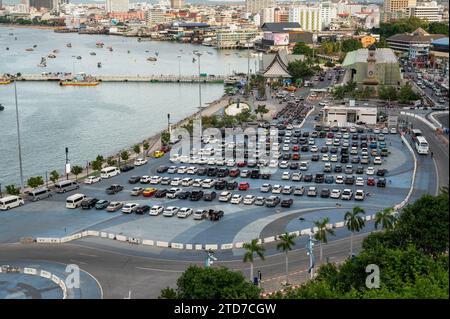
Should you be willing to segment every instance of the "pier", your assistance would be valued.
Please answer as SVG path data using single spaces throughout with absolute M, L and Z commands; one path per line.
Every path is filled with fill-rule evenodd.
M 133 82 L 176 83 L 223 83 L 227 76 L 221 75 L 209 75 L 205 76 L 191 75 L 183 75 L 179 76 L 173 75 L 166 75 L 163 74 L 159 75 L 93 75 L 98 81 L 105 82 Z M 58 81 L 73 77 L 72 74 L 60 73 L 52 73 L 48 74 L 23 74 L 16 80 L 21 81 Z

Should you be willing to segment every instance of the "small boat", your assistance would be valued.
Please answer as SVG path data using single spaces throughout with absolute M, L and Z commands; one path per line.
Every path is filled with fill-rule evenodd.
M 155 52 L 155 56 L 158 56 L 160 54 L 157 52 Z
M 34 49 L 32 48 L 29 48 L 25 49 L 25 51 L 34 51 Z
M 112 47 L 108 47 L 108 49 L 111 53 L 113 50 L 113 48 Z
M 83 58 L 80 56 L 75 57 L 79 60 L 81 60 Z
M 33 48 L 36 48 L 37 46 L 38 45 L 33 45 Z
M 148 57 L 147 60 L 150 61 L 157 61 L 157 58 L 153 57 Z
M 14 40 L 17 40 L 17 37 L 15 37 Z
M 66 46 L 66 47 L 71 48 L 72 47 L 71 43 L 67 43 Z
M 97 54 L 94 52 L 90 52 L 90 53 L 91 56 L 95 56 Z
M 101 62 L 98 62 L 97 65 L 98 68 L 101 68 L 102 66 Z
M 5 108 L 1 103 L 0 106 L 0 111 L 3 111 Z
M 149 53 L 149 50 L 144 51 L 147 53 Z
M 96 47 L 99 48 L 103 48 L 104 44 L 103 42 L 99 41 L 100 42 L 96 42 Z
M 6 50 L 9 50 L 9 47 L 6 47 Z
M 192 62 L 195 63 L 196 61 L 195 57 L 194 59 L 193 57 Z
M 130 50 L 128 50 L 127 52 L 129 55 L 130 51 Z
M 58 51 L 60 50 L 56 49 L 52 51 L 54 52 L 52 53 L 56 53 L 55 54 L 60 52 Z
M 11 83 L 12 81 L 10 79 L 6 78 L 0 78 L 0 85 L 6 85 Z
M 36 66 L 40 67 L 46 67 L 47 66 L 46 62 L 42 62 Z
M 52 54 L 50 54 L 46 57 L 51 58 L 56 58 L 56 55 Z

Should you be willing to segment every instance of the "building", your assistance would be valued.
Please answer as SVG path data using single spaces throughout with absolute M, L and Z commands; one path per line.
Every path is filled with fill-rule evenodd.
M 322 118 L 323 124 L 331 126 L 348 126 L 352 124 L 360 124 L 375 125 L 377 122 L 377 107 L 370 107 L 348 106 L 338 105 L 340 106 L 325 106 L 322 110 Z
M 436 1 L 432 1 L 428 2 L 418 3 L 416 6 L 410 7 L 407 10 L 408 15 L 411 17 L 416 17 L 429 22 L 438 22 L 442 21 L 442 6 L 438 5 Z
M 30 3 L 30 7 L 33 7 L 37 9 L 45 8 L 50 10 L 53 9 L 54 4 L 53 0 L 30 0 L 29 3 Z
M 288 71 L 288 67 L 289 63 L 298 60 L 304 60 L 306 56 L 302 55 L 298 55 L 288 54 L 286 50 L 280 50 L 273 54 L 264 54 L 260 65 L 260 69 L 258 73 L 264 77 L 269 82 L 274 81 L 278 81 L 281 77 L 285 80 L 291 79 L 291 76 Z
M 271 23 L 275 22 L 275 8 L 271 7 L 273 8 L 263 8 L 260 12 L 260 25 L 264 24 L 265 23 Z
M 303 30 L 313 32 L 322 31 L 322 25 L 321 10 L 320 6 L 299 5 L 301 6 L 294 6 L 289 8 L 289 22 L 296 22 L 300 24 Z
M 321 16 L 322 30 L 326 28 L 328 28 L 332 21 L 336 19 L 337 17 L 337 9 L 335 5 L 331 2 L 324 2 L 320 4 L 320 12 Z
M 392 20 L 400 18 L 407 17 L 408 15 L 407 11 L 409 7 L 413 7 L 416 6 L 416 0 L 384 0 L 383 10 L 382 21 L 387 22 L 388 22 Z
M 106 0 L 106 11 L 107 13 L 120 12 L 128 12 L 129 10 L 129 0 Z
M 354 51 L 348 52 L 342 64 L 349 74 L 348 81 L 355 82 L 359 88 L 370 86 L 377 92 L 379 85 L 396 86 L 400 86 L 402 83 L 402 77 L 397 57 L 391 49 L 387 48 L 378 48 L 372 46 L 367 49 L 359 49 Z
M 216 34 L 216 45 L 218 49 L 245 47 L 250 42 L 254 42 L 255 39 L 259 34 L 258 30 L 249 28 L 244 28 L 242 29 L 234 29 L 218 30 Z
M 159 24 L 161 24 L 165 22 L 165 11 L 159 8 L 152 8 L 146 11 L 145 12 L 145 20 L 147 25 L 153 26 Z
M 184 5 L 184 0 L 170 0 L 170 7 L 173 9 L 181 9 Z
M 264 51 L 277 51 L 283 48 L 294 45 L 298 42 L 313 43 L 313 34 L 310 32 L 304 32 L 299 23 L 293 22 L 287 23 L 265 23 L 260 27 L 263 32 L 263 37 L 260 43 L 256 43 L 257 49 Z
M 411 59 L 416 59 L 419 57 L 427 57 L 428 55 L 429 49 L 433 40 L 443 38 L 447 36 L 443 35 L 435 34 L 430 34 L 421 28 L 419 28 L 412 33 L 407 33 L 397 34 L 392 36 L 387 39 L 388 44 L 391 49 Z
M 276 1 L 274 0 L 246 0 L 245 3 L 246 8 L 246 12 L 256 14 L 256 13 L 260 13 L 261 10 L 265 8 L 275 7 L 276 5 Z

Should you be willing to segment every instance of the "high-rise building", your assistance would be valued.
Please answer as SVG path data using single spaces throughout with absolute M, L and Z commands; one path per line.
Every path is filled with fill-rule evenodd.
M 151 8 L 145 12 L 145 19 L 147 24 L 151 26 L 163 23 L 165 22 L 165 11 L 159 8 Z
M 172 9 L 181 9 L 184 5 L 184 0 L 170 0 L 170 4 Z
M 321 9 L 320 6 L 315 6 L 299 5 L 301 6 L 296 6 L 289 8 L 289 22 L 298 22 L 303 30 L 312 32 L 321 31 L 322 29 Z
M 438 5 L 436 1 L 429 1 L 431 2 L 426 2 L 418 3 L 414 6 L 408 8 L 407 11 L 409 15 L 409 16 L 416 17 L 421 19 L 426 20 L 429 22 L 438 22 L 442 20 L 442 6 Z
M 276 1 L 274 0 L 247 0 L 245 1 L 246 7 L 246 12 L 253 13 L 253 14 L 260 13 L 261 10 L 265 8 L 275 7 L 276 5 Z
M 53 0 L 30 0 L 29 3 L 30 7 L 33 7 L 37 9 L 45 8 L 46 9 L 53 9 L 53 5 L 54 6 Z
M 273 8 L 265 8 L 261 10 L 260 15 L 260 22 L 261 26 L 263 23 L 271 23 L 275 22 L 275 8 L 271 7 Z
M 322 29 L 329 27 L 329 26 L 332 21 L 332 20 L 337 18 L 337 9 L 335 5 L 331 2 L 327 1 L 320 4 L 320 11 L 321 17 Z
M 128 12 L 129 10 L 129 0 L 106 0 L 106 11 L 107 13 L 118 12 Z
M 382 19 L 384 22 L 388 22 L 391 20 L 406 17 L 408 16 L 408 8 L 416 6 L 416 0 L 384 0 Z

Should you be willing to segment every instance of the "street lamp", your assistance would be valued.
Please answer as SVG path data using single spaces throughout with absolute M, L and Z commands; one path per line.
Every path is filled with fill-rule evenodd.
M 198 67 L 199 85 L 199 107 L 201 110 L 202 106 L 201 89 L 201 62 L 200 58 L 202 54 L 199 52 L 195 53 L 195 54 L 198 58 Z
M 15 98 L 16 118 L 17 131 L 18 147 L 19 166 L 20 172 L 20 181 L 21 191 L 22 193 L 24 189 L 23 172 L 22 160 L 21 145 L 20 131 L 19 116 L 18 104 L 17 91 L 16 79 L 22 74 L 18 73 L 14 77 L 14 90 Z
M 181 76 L 181 55 L 176 56 L 178 57 L 178 76 L 180 82 Z
M 317 241 L 313 239 L 313 235 L 314 234 L 310 233 L 308 238 L 306 246 L 305 246 L 307 254 L 309 257 L 310 261 L 310 265 L 308 271 L 310 274 L 310 278 L 312 279 L 314 275 L 315 258 L 314 253 L 314 242 Z M 300 216 L 299 221 L 304 222 L 313 222 L 311 221 L 306 219 Z

